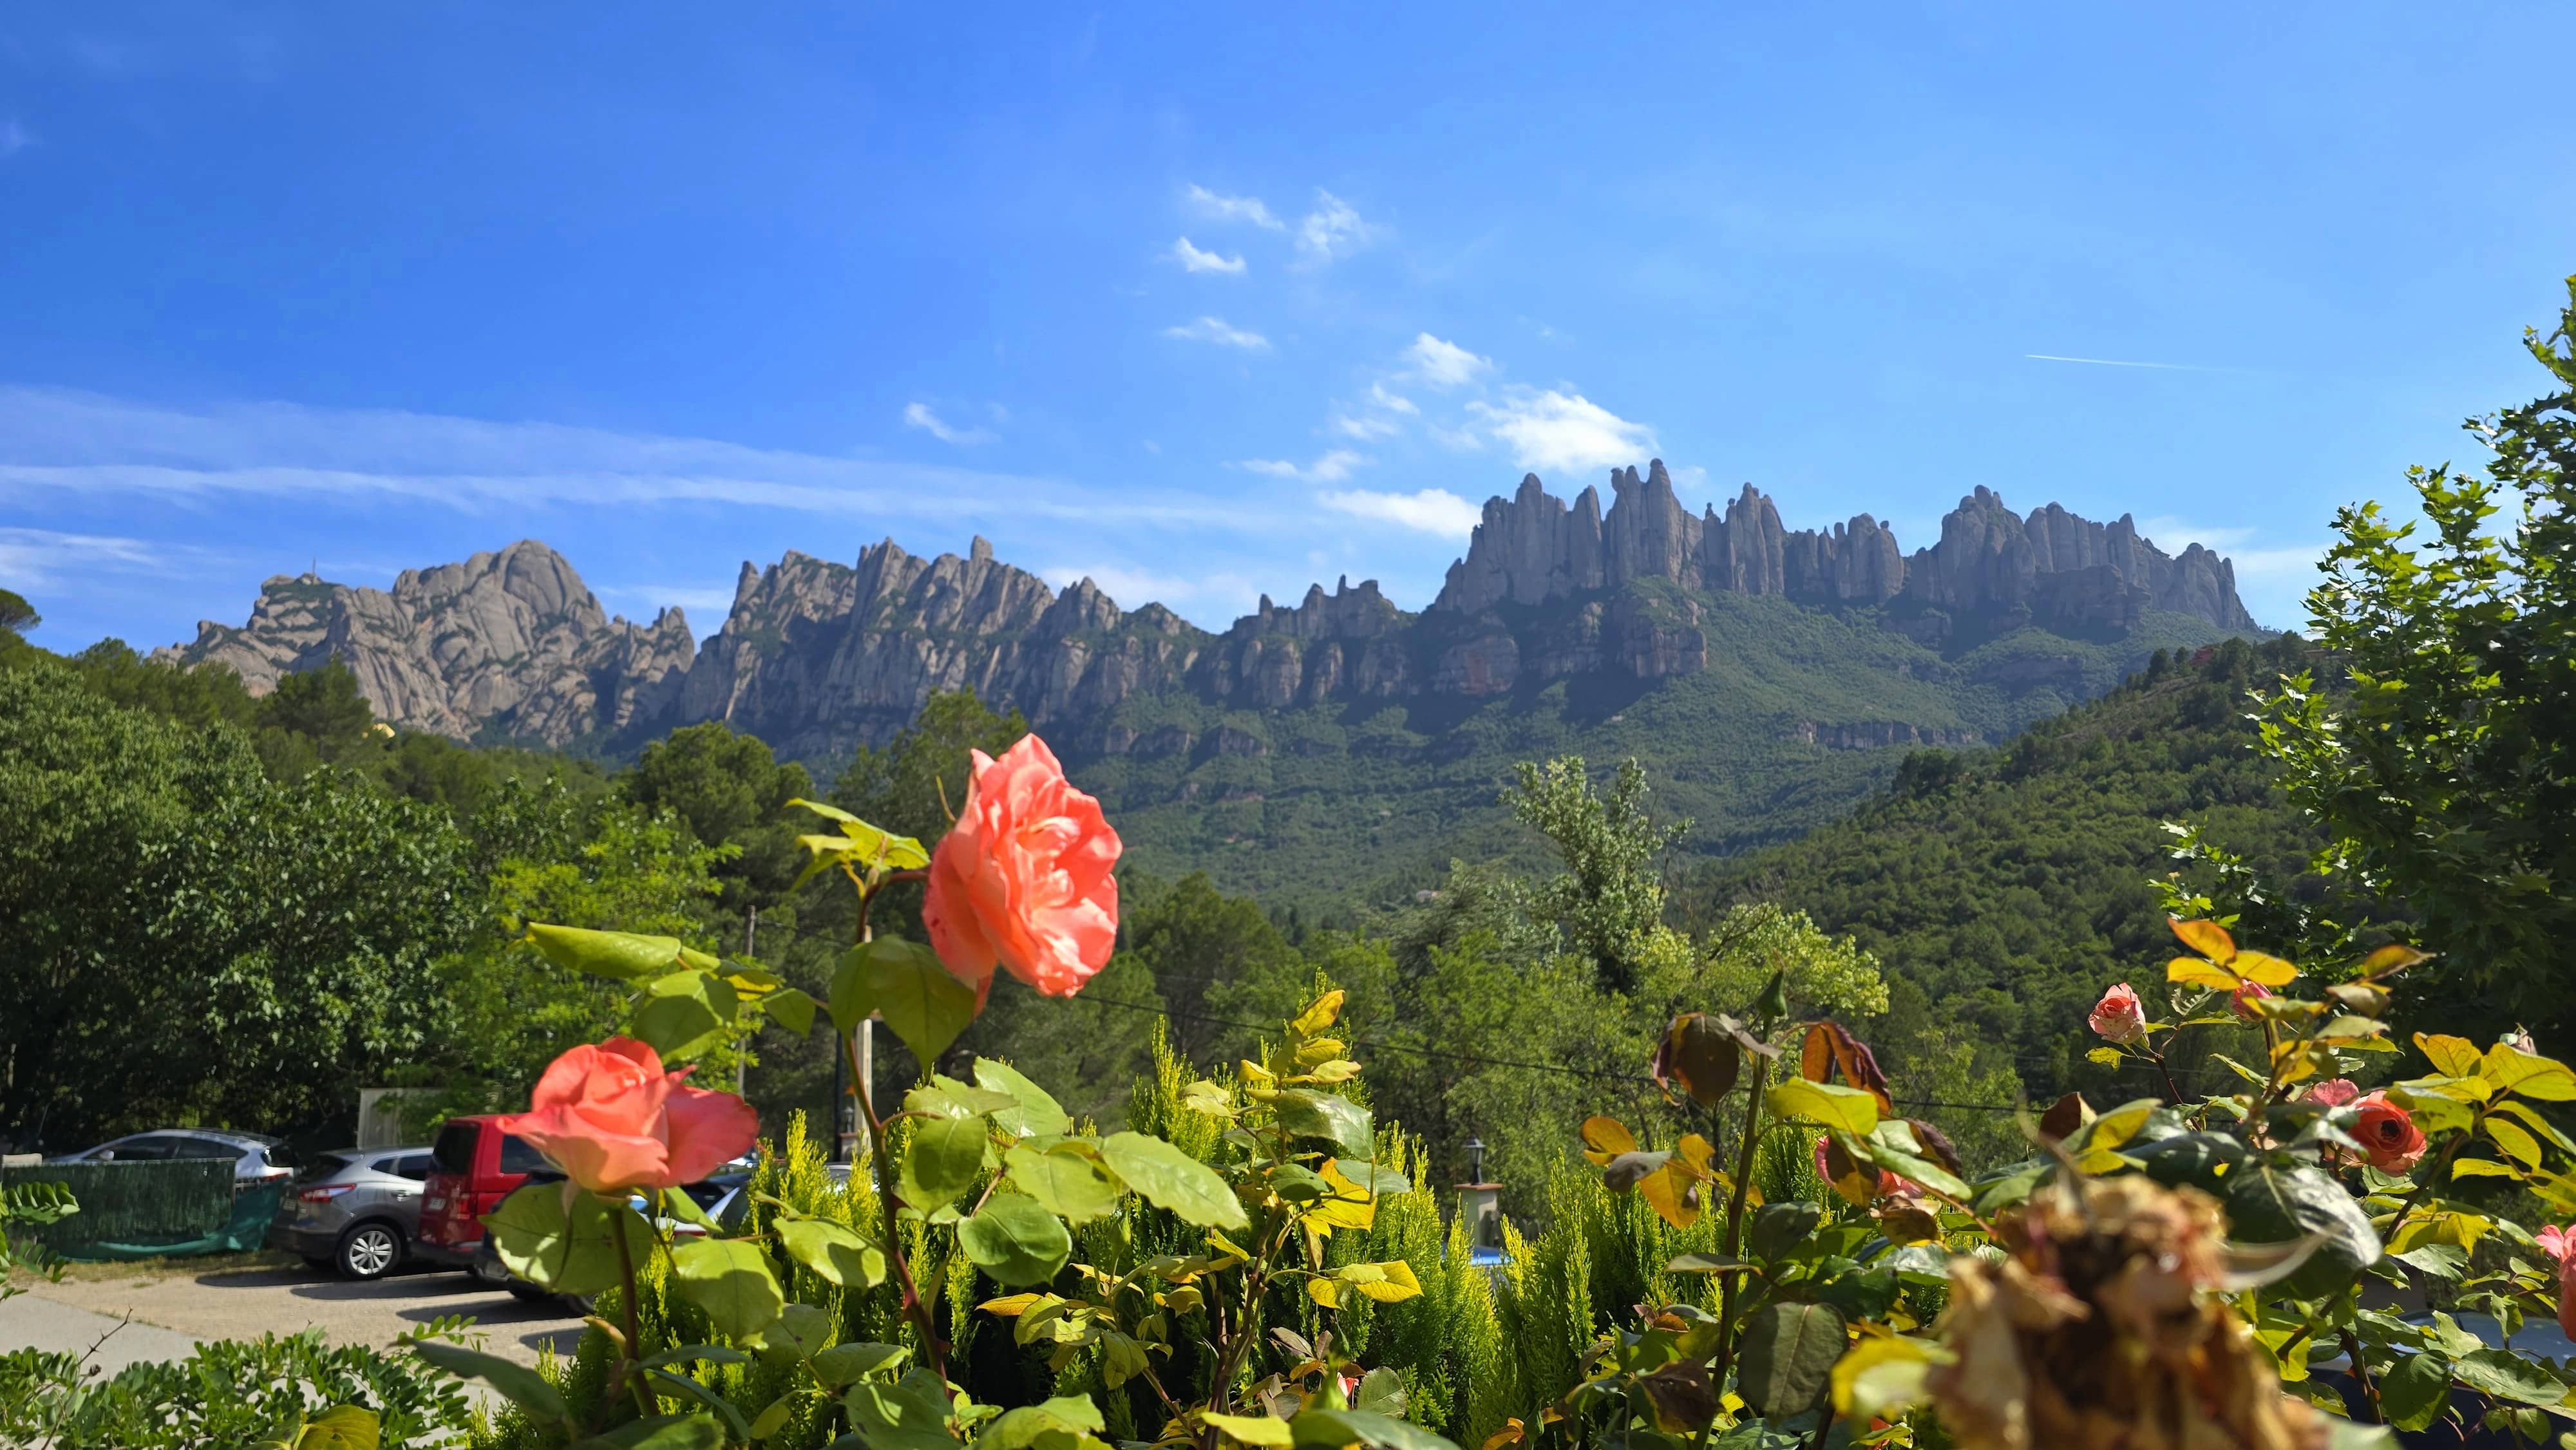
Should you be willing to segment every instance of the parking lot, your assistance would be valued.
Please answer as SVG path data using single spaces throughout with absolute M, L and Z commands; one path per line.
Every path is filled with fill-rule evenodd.
M 400 1271 L 372 1282 L 348 1282 L 283 1255 L 257 1254 L 210 1260 L 83 1266 L 59 1284 L 19 1279 L 29 1292 L 0 1306 L 0 1350 L 31 1344 L 78 1350 L 123 1320 L 197 1339 L 246 1337 L 319 1328 L 332 1342 L 380 1347 L 443 1316 L 471 1316 L 489 1352 L 532 1365 L 544 1345 L 568 1356 L 583 1330 L 578 1318 L 551 1304 L 530 1305 L 457 1272 Z M 179 1342 L 167 1334 L 134 1335 L 120 1329 L 102 1347 L 98 1361 L 111 1369 L 137 1358 L 168 1358 Z M 140 1353 L 126 1350 L 119 1339 L 132 1341 Z M 58 1305 L 81 1314 L 51 1312 Z

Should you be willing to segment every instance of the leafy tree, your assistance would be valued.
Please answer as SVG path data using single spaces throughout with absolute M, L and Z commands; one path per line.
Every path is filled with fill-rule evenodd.
M 721 908 L 728 919 L 738 921 L 747 907 L 768 909 L 781 899 L 802 865 L 786 803 L 813 793 L 812 781 L 802 764 L 777 762 L 768 744 L 717 721 L 682 728 L 645 748 L 635 767 L 620 783 L 623 796 L 649 812 L 671 812 L 704 846 L 736 846 L 737 854 L 716 869 L 723 886 Z
M 0 589 L 0 632 L 22 635 L 42 622 L 40 615 L 24 597 L 6 589 Z
M 1217 985 L 1230 982 L 1271 982 L 1286 989 L 1271 998 L 1292 997 L 1309 983 L 1311 970 L 1254 900 L 1222 895 L 1203 872 L 1195 874 L 1125 910 L 1123 928 L 1128 949 L 1147 968 L 1172 1014 L 1171 1043 L 1180 1057 L 1203 1066 L 1240 1056 L 1246 1046 L 1240 1031 L 1210 1018 L 1266 1021 L 1277 1013 L 1245 1017 L 1241 1011 L 1215 1012 Z M 1218 1053 L 1221 1042 L 1231 1051 Z
M 336 659 L 318 668 L 281 677 L 272 691 L 260 700 L 256 715 L 263 757 L 270 761 L 271 773 L 285 779 L 300 775 L 314 764 L 373 764 L 381 755 L 393 731 L 379 725 L 349 666 Z
M 2421 941 L 2447 954 L 2438 980 L 2487 991 L 2488 1029 L 2519 1015 L 2564 1031 L 2576 998 L 2565 982 L 2566 945 L 2576 925 L 2576 651 L 2576 278 L 2568 279 L 2570 302 L 2553 333 L 2527 332 L 2524 345 L 2551 377 L 2550 392 L 2530 403 L 2465 425 L 2493 454 L 2484 477 L 2443 466 L 2408 470 L 2432 536 L 2418 545 L 2415 525 L 2391 526 L 2374 502 L 2341 509 L 2323 583 L 2307 602 L 2344 688 L 2324 688 L 2306 671 L 2263 701 L 2263 740 L 2291 799 L 2330 835 L 2318 867 L 2351 873 L 2365 890 L 2398 896 L 2421 915 Z M 2509 535 L 2491 531 L 2489 521 L 2517 500 L 2520 516 Z
M 1621 763 L 1606 794 L 1596 794 L 1580 757 L 1567 756 L 1539 765 L 1524 762 L 1517 768 L 1515 789 L 1506 796 L 1518 819 L 1550 839 L 1564 861 L 1565 872 L 1541 888 L 1540 910 L 1557 924 L 1575 950 L 1593 961 L 1605 985 L 1617 991 L 1632 987 L 1663 915 L 1664 891 L 1654 862 L 1691 827 L 1687 819 L 1658 827 L 1647 814 L 1644 802 L 1649 792 L 1643 767 L 1633 757 Z

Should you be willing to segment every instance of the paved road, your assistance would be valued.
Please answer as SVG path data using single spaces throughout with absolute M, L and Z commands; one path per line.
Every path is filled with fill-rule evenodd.
M 131 1277 L 82 1277 L 55 1284 L 33 1283 L 25 1294 L 0 1304 L 0 1350 L 35 1345 L 51 1349 L 83 1350 L 120 1319 L 135 1321 L 102 1345 L 99 1361 L 110 1370 L 138 1360 L 183 1358 L 192 1339 L 245 1338 L 317 1327 L 334 1343 L 383 1346 L 440 1316 L 469 1315 L 486 1337 L 485 1350 L 532 1365 L 544 1344 L 569 1357 L 583 1329 L 577 1317 L 551 1305 L 530 1305 L 479 1284 L 460 1272 L 400 1272 L 370 1283 L 351 1283 L 300 1265 L 259 1265 L 190 1273 L 183 1264 L 145 1266 Z

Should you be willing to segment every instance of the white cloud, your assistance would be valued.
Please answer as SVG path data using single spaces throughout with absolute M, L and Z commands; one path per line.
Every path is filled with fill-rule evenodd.
M 1213 273 L 1238 276 L 1246 274 L 1247 264 L 1241 255 L 1230 257 L 1195 247 L 1188 237 L 1184 236 L 1177 239 L 1170 255 L 1190 273 Z
M 943 421 L 928 405 L 917 401 L 907 405 L 902 416 L 906 426 L 928 432 L 937 439 L 957 446 L 971 446 L 991 441 L 994 435 L 982 429 L 959 429 Z
M 1518 466 L 1531 471 L 1556 470 L 1578 471 L 1636 463 L 1656 450 L 1654 433 L 1646 425 L 1623 419 L 1582 397 L 1554 390 L 1517 389 L 1499 406 L 1479 400 L 1468 403 L 1467 411 L 1481 421 L 1483 431 L 1511 446 Z
M 1339 436 L 1365 441 L 1391 436 L 1400 431 L 1401 425 L 1391 419 L 1375 416 L 1353 416 L 1346 414 L 1336 414 L 1328 420 L 1328 429 Z
M 19 527 L 0 527 L 0 580 L 7 580 L 17 592 L 50 587 L 74 573 L 102 568 L 135 572 L 165 570 L 169 562 L 163 545 L 128 537 L 78 534 Z
M 1468 385 L 1495 366 L 1492 360 L 1423 331 L 1402 355 L 1410 366 L 1409 375 L 1435 388 L 1446 390 Z
M 1326 492 L 1319 495 L 1319 501 L 1335 510 L 1444 536 L 1457 537 L 1470 533 L 1481 518 L 1479 508 L 1447 490 L 1427 489 L 1411 494 L 1352 491 Z
M 1318 189 L 1317 207 L 1301 221 L 1297 238 L 1298 249 L 1315 263 L 1326 263 L 1356 252 L 1375 240 L 1379 229 L 1363 220 L 1354 208 L 1329 192 Z
M 230 405 L 192 412 L 59 389 L 0 386 L 0 501 L 16 493 L 160 499 L 243 497 L 296 498 L 366 507 L 372 499 L 403 498 L 479 514 L 512 517 L 547 506 L 634 507 L 662 504 L 716 504 L 776 509 L 832 518 L 1057 519 L 1080 523 L 1119 521 L 1264 532 L 1278 527 L 1278 518 L 1235 499 L 1214 503 L 1195 492 L 1091 489 L 1058 478 L 758 448 L 706 439 L 376 410 L 326 410 L 279 404 Z
M 1388 391 L 1382 382 L 1372 382 L 1371 387 L 1371 400 L 1378 407 L 1409 416 L 1419 415 L 1420 409 L 1409 399 Z
M 1329 483 L 1342 481 L 1357 467 L 1367 464 L 1371 460 L 1351 450 L 1335 449 L 1325 453 L 1312 464 L 1302 467 L 1286 460 L 1246 460 L 1237 465 L 1245 470 L 1266 476 L 1311 482 Z
M 1189 324 L 1164 328 L 1164 336 L 1180 339 L 1198 341 L 1255 351 L 1268 350 L 1271 346 L 1267 338 L 1258 333 L 1235 328 L 1215 316 L 1203 316 Z
M 1269 230 L 1284 230 L 1284 223 L 1257 198 L 1219 195 L 1193 183 L 1188 189 L 1186 198 L 1198 214 L 1211 220 L 1248 223 Z

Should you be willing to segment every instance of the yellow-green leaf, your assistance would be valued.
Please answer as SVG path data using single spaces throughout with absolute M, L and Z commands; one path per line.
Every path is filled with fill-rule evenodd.
M 2168 967 L 2168 981 L 2173 984 L 2198 986 L 2219 991 L 2234 991 L 2239 984 L 2238 979 L 2225 968 L 2203 958 L 2178 956 L 2170 960 Z
M 2236 948 L 2229 934 L 2215 922 L 2204 920 L 2187 921 L 2168 918 L 2174 934 L 2189 947 L 2223 965 L 2236 956 Z
M 1863 1422 L 1912 1406 L 1924 1397 L 1924 1382 L 1938 1349 L 1926 1341 L 1898 1336 L 1864 1336 L 1835 1363 L 1831 1376 L 1832 1398 L 1838 1417 Z
M 2487 1133 L 2494 1143 L 2526 1170 L 2537 1169 L 2542 1155 L 2538 1141 L 2522 1126 L 2491 1115 L 2484 1125 Z
M 2227 965 L 2240 976 L 2276 989 L 2287 985 L 2300 974 L 2299 969 L 2288 961 L 2259 952 L 2239 951 Z
M 1768 1089 L 1765 1105 L 1775 1118 L 1812 1122 L 1865 1137 L 1876 1128 L 1879 1118 L 1877 1099 L 1871 1092 L 1842 1085 L 1793 1079 Z
M 2454 1036 L 2418 1032 L 2413 1035 L 2413 1042 L 2443 1076 L 2464 1077 L 2478 1075 L 2483 1063 L 2483 1056 L 2474 1044 L 2467 1039 Z
M 1275 1450 L 1290 1446 L 1294 1442 L 1289 1422 L 1277 1418 L 1222 1414 L 1202 1411 L 1201 1418 L 1207 1425 L 1220 1431 L 1224 1436 L 1241 1444 Z
M 2451 1172 L 2454 1179 L 2483 1176 L 2492 1176 L 2518 1180 L 2524 1175 L 2510 1165 L 2499 1161 L 2464 1157 L 2453 1161 Z
M 2523 1052 L 2502 1042 L 2488 1049 L 2477 1070 L 2479 1074 L 2502 1090 L 2541 1100 L 2558 1101 L 2576 1099 L 2576 1073 L 2557 1060 Z

